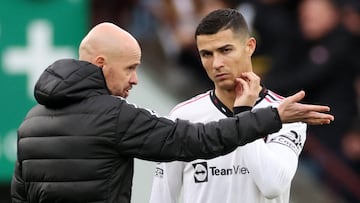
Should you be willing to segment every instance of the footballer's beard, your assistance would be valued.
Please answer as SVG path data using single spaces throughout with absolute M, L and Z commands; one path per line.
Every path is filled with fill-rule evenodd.
M 234 91 L 235 87 L 236 83 L 235 85 L 235 80 L 233 81 L 229 80 L 225 80 L 223 81 L 219 81 L 215 83 L 215 87 L 218 89 L 225 91 Z

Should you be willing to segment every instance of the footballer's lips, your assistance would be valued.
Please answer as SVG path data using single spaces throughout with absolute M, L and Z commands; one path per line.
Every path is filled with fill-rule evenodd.
M 215 75 L 215 79 L 219 80 L 223 80 L 228 78 L 229 76 L 229 74 L 227 73 L 218 73 L 216 74 Z

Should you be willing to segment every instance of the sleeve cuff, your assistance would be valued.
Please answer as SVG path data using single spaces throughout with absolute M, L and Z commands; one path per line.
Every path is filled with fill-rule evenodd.
M 233 111 L 234 115 L 238 114 L 245 111 L 249 111 L 253 108 L 250 106 L 237 106 L 233 108 Z
M 275 119 L 282 123 L 279 113 L 277 109 L 278 108 L 271 108 L 272 110 L 275 114 Z

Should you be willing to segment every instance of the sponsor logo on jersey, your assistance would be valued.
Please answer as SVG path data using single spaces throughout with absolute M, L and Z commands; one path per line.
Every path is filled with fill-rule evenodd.
M 200 163 L 196 163 L 192 164 L 194 168 L 194 179 L 195 183 L 200 183 L 209 181 L 208 180 L 208 173 L 207 162 L 198 162 Z
M 245 167 L 238 165 L 234 165 L 230 168 L 222 168 L 214 166 L 209 166 L 208 168 L 207 162 L 198 162 L 200 163 L 196 163 L 192 164 L 194 168 L 194 179 L 195 183 L 199 183 L 208 182 L 208 176 L 224 176 L 239 175 L 250 174 L 249 170 Z
M 303 147 L 303 145 L 301 137 L 298 133 L 294 131 L 290 131 L 289 133 L 282 135 L 277 136 L 271 139 L 269 142 L 278 143 L 286 146 L 290 148 L 298 155 L 299 155 Z
M 163 178 L 163 176 L 164 172 L 162 168 L 156 167 L 155 170 L 155 177 Z

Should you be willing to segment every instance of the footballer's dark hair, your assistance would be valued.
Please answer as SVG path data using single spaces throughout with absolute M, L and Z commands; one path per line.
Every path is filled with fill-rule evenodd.
M 200 35 L 204 35 L 215 34 L 220 31 L 224 30 L 231 29 L 234 33 L 239 34 L 242 36 L 247 36 L 247 38 L 250 34 L 248 26 L 242 14 L 236 10 L 234 9 L 228 8 L 224 8 L 226 9 L 218 9 L 211 12 L 204 17 L 199 24 L 196 29 L 195 34 L 195 39 Z

